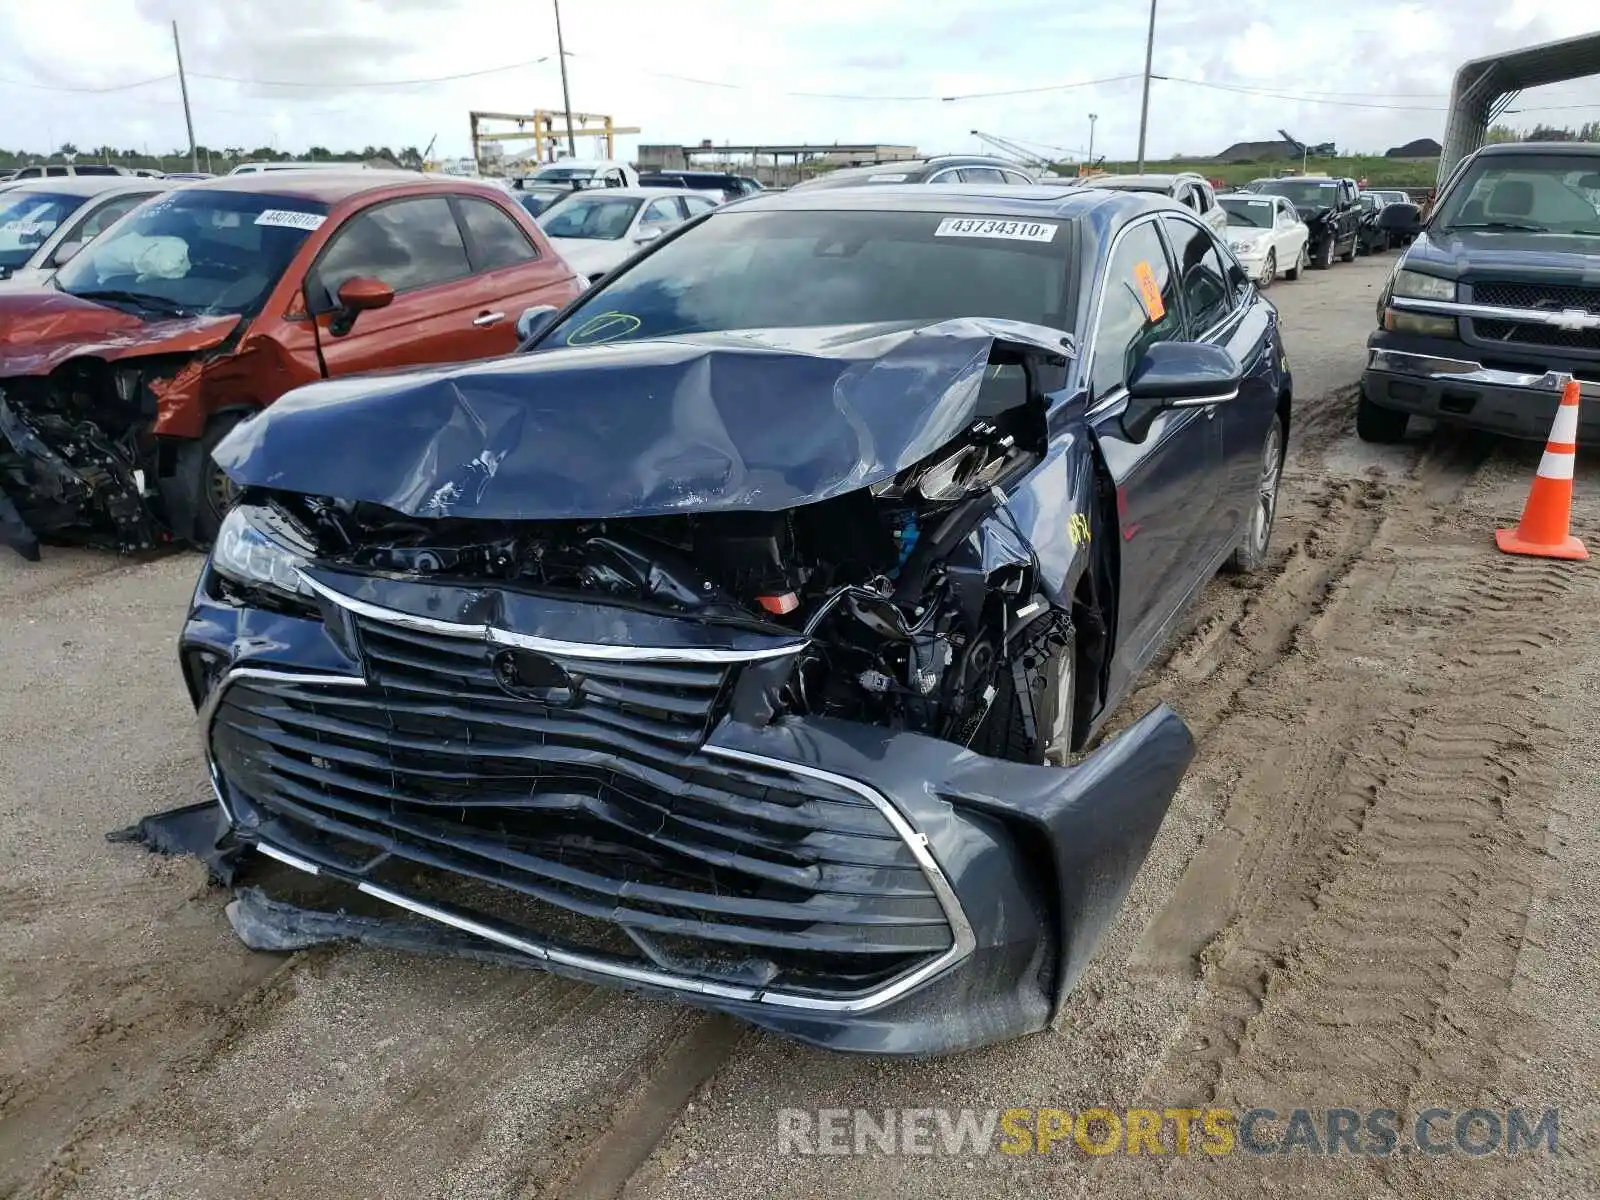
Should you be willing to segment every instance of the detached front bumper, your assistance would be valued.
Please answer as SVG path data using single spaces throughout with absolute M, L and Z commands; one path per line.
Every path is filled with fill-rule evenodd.
M 179 647 L 198 710 L 217 795 L 239 838 L 287 864 L 343 881 L 376 898 L 484 938 L 554 972 L 719 1009 L 774 1031 L 837 1050 L 935 1055 L 1044 1029 L 1082 972 L 1133 880 L 1194 750 L 1183 721 L 1161 706 L 1074 769 L 1032 767 L 989 759 L 936 739 L 841 721 L 797 718 L 761 725 L 751 699 L 787 670 L 796 642 L 597 605 L 318 573 L 318 615 L 240 608 L 217 601 L 203 576 Z M 496 659 L 529 654 L 569 685 L 530 701 L 497 684 Z
M 1446 343 L 1438 350 L 1402 347 L 1391 334 L 1378 330 L 1368 340 L 1368 362 L 1360 382 L 1363 396 L 1378 406 L 1518 438 L 1544 440 L 1548 436 L 1568 375 L 1554 370 L 1493 368 L 1478 362 L 1466 344 Z M 1600 437 L 1600 382 L 1581 380 L 1580 442 L 1589 442 Z

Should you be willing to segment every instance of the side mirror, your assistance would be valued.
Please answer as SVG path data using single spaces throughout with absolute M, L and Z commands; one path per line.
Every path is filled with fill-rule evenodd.
M 1377 229 L 1404 237 L 1414 237 L 1421 229 L 1421 210 L 1416 204 L 1395 202 L 1384 206 L 1377 214 Z
M 373 277 L 358 276 L 347 280 L 340 286 L 337 294 L 340 306 L 352 313 L 382 308 L 391 304 L 395 296 L 394 289 L 386 283 Z
M 526 308 L 517 319 L 515 329 L 520 347 L 545 330 L 559 310 L 551 304 Z
M 334 311 L 328 330 L 332 336 L 341 337 L 349 334 L 360 312 L 385 307 L 392 303 L 395 293 L 391 286 L 376 278 L 359 276 L 346 280 L 339 288 L 337 294 L 338 307 Z
M 63 266 L 81 252 L 88 241 L 84 239 L 64 242 L 59 245 L 53 255 L 52 264 L 57 267 Z
M 1133 442 L 1143 442 L 1155 417 L 1164 410 L 1204 407 L 1229 401 L 1236 397 L 1243 377 L 1242 367 L 1230 353 L 1220 347 L 1205 343 L 1161 342 L 1151 346 L 1135 366 L 1128 380 L 1128 400 L 1121 421 L 1125 435 Z
M 641 226 L 633 240 L 637 244 L 647 244 L 660 238 L 665 230 L 660 226 Z

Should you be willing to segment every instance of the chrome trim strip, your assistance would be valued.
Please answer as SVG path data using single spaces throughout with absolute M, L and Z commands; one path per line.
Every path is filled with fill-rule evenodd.
M 1477 361 L 1451 358 L 1374 347 L 1369 353 L 1368 369 L 1440 381 L 1471 383 L 1544 392 L 1561 393 L 1571 376 L 1566 372 L 1548 371 L 1539 374 L 1487 368 Z M 1579 380 L 1580 393 L 1586 397 L 1600 399 L 1600 382 Z
M 1469 318 L 1506 321 L 1521 324 L 1540 324 L 1575 332 L 1600 330 L 1600 315 L 1573 307 L 1569 309 L 1528 309 L 1478 304 L 1467 302 L 1433 300 L 1391 295 L 1389 307 L 1407 311 Z
M 743 650 L 697 647 L 652 647 L 573 642 L 504 630 L 484 624 L 469 624 L 417 616 L 349 597 L 301 572 L 300 578 L 313 592 L 347 611 L 412 630 L 522 648 L 559 656 L 596 661 L 730 664 L 770 660 L 795 654 L 807 645 L 809 639 L 800 638 L 757 650 Z
M 258 842 L 257 847 L 262 854 L 286 865 L 314 876 L 321 875 L 321 869 L 314 863 L 287 852 L 269 843 Z
M 728 985 L 602 959 L 545 945 L 498 930 L 365 880 L 351 882 L 361 891 L 399 907 L 541 959 L 629 982 L 719 998 L 807 1011 L 850 1014 L 869 1011 L 885 1005 L 967 957 L 976 946 L 975 935 L 956 894 L 931 851 L 926 836 L 917 831 L 885 796 L 865 783 L 810 766 L 742 751 L 707 745 L 699 749 L 707 755 L 828 782 L 855 793 L 876 808 L 908 846 L 938 899 L 952 933 L 952 944 L 942 955 L 862 996 L 838 999 Z M 237 822 L 225 802 L 221 775 L 210 747 L 210 729 L 223 692 L 238 678 L 317 685 L 367 686 L 363 677 L 284 672 L 249 667 L 229 670 L 203 705 L 201 721 L 207 763 L 217 797 L 231 824 Z M 314 875 L 324 874 L 318 866 L 260 839 L 255 845 L 271 858 Z

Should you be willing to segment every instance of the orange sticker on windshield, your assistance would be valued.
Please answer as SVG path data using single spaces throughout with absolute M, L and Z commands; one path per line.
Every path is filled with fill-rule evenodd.
M 1165 316 L 1165 308 L 1160 289 L 1151 266 L 1147 261 L 1140 261 L 1135 266 L 1134 271 L 1141 294 L 1143 305 L 1151 321 L 1158 322 Z

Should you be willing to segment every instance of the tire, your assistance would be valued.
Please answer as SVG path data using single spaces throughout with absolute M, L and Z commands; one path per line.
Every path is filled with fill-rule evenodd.
M 1323 270 L 1330 269 L 1334 262 L 1334 239 L 1330 236 L 1318 245 L 1317 249 L 1311 261 L 1311 265 L 1314 269 Z
M 1276 249 L 1270 250 L 1260 275 L 1257 280 L 1258 289 L 1263 291 L 1271 287 L 1276 278 L 1277 270 Z
M 1359 397 L 1356 418 L 1357 437 L 1364 442 L 1379 444 L 1393 444 L 1403 440 L 1409 421 L 1409 414 L 1402 411 L 1384 408 L 1372 402 L 1363 394 Z
M 1302 244 L 1294 265 L 1285 271 L 1285 278 L 1289 281 L 1297 281 L 1308 264 L 1308 242 Z
M 1350 249 L 1340 257 L 1343 262 L 1348 263 L 1353 262 L 1357 256 L 1359 249 L 1360 238 L 1358 232 L 1354 237 L 1351 243 Z
M 180 452 L 179 473 L 189 494 L 194 497 L 193 516 L 186 536 L 197 547 L 206 548 L 213 543 L 222 521 L 237 495 L 237 489 L 212 459 L 214 449 L 246 416 L 238 413 L 222 415 L 211 422 L 202 438 L 190 443 Z
M 1263 442 L 1255 501 L 1244 538 L 1234 550 L 1226 565 L 1230 572 L 1240 574 L 1256 573 L 1266 566 L 1279 495 L 1285 452 L 1282 422 L 1275 413 Z

